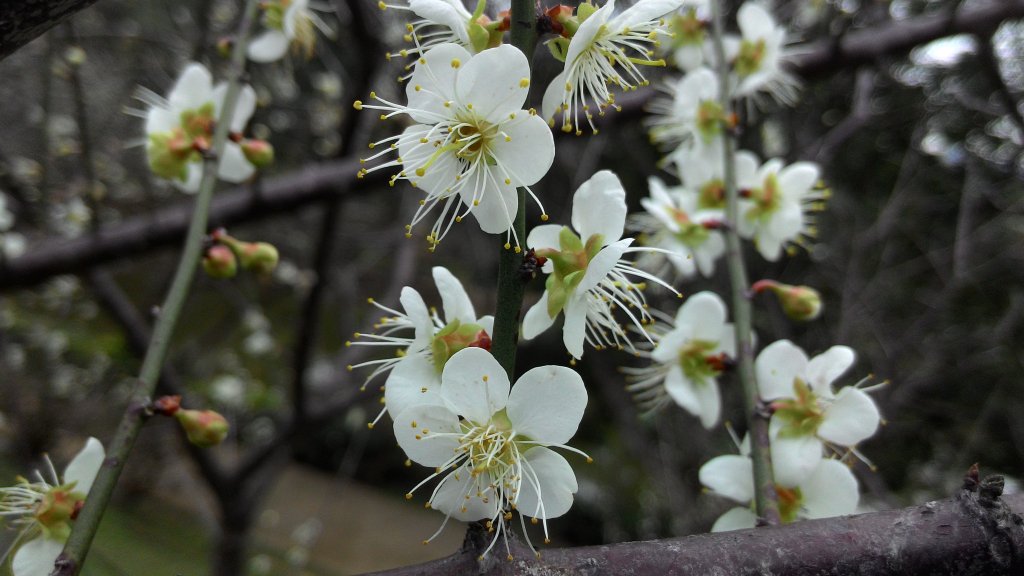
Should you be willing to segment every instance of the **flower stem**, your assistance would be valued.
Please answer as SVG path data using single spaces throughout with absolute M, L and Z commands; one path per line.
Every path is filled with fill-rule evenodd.
M 225 145 L 238 96 L 241 90 L 239 79 L 244 71 L 247 40 L 260 0 L 248 0 L 239 28 L 227 80 L 228 86 L 220 117 L 217 122 L 210 153 L 204 161 L 202 178 L 183 252 L 169 291 L 159 311 L 152 338 L 145 355 L 136 386 L 113 440 L 108 447 L 108 456 L 101 467 L 82 509 L 73 525 L 72 532 L 57 562 L 53 576 L 72 576 L 79 573 L 101 519 L 143 423 L 147 417 L 149 398 L 153 393 L 169 348 L 171 337 L 192 283 L 201 254 L 220 157 Z
M 760 519 L 771 525 L 779 523 L 778 497 L 774 486 L 768 430 L 768 421 L 758 406 L 759 398 L 755 377 L 752 336 L 752 306 L 747 294 L 749 282 L 743 256 L 742 247 L 736 224 L 739 220 L 739 198 L 736 184 L 735 149 L 735 136 L 727 129 L 723 135 L 724 185 L 726 196 L 726 216 L 731 225 L 726 228 L 726 257 L 729 271 L 735 331 L 738 373 L 743 389 L 744 407 L 751 443 L 756 511 Z M 723 111 L 731 110 L 729 66 L 723 44 L 724 30 L 722 8 L 720 2 L 711 2 L 713 21 L 713 40 L 720 86 L 719 102 Z
M 503 241 L 499 261 L 497 305 L 493 330 L 491 352 L 513 380 L 519 327 L 520 314 L 525 285 L 520 273 L 524 255 L 523 251 L 526 237 L 525 214 L 525 189 L 518 189 L 518 208 L 513 225 L 514 237 L 518 239 L 517 244 L 510 249 L 506 249 Z M 510 33 L 512 45 L 521 50 L 530 61 L 536 39 L 535 30 L 535 5 L 533 0 L 513 0 L 511 4 L 510 20 L 511 24 Z

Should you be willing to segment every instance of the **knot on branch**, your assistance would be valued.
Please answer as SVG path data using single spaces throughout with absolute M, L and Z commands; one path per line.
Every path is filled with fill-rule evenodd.
M 962 509 L 970 517 L 976 519 L 986 534 L 989 552 L 995 564 L 1006 569 L 1006 573 L 1024 573 L 1024 519 L 1013 512 L 1001 498 L 1004 486 L 1004 478 L 1000 475 L 990 475 L 980 479 L 978 464 L 973 464 L 964 477 L 962 488 L 955 497 Z

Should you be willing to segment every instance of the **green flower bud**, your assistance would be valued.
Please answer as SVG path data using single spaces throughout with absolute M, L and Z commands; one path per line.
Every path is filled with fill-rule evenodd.
M 211 410 L 190 410 L 180 409 L 173 415 L 185 431 L 190 442 L 199 447 L 210 447 L 220 444 L 226 437 L 230 428 L 226 419 L 220 414 Z
M 752 287 L 754 294 L 769 290 L 775 294 L 784 312 L 790 319 L 798 321 L 809 321 L 817 318 L 821 314 L 822 304 L 820 293 L 811 287 L 803 285 L 797 286 L 784 284 L 769 280 L 762 280 L 755 283 Z
M 238 255 L 241 264 L 244 269 L 253 271 L 259 274 L 270 274 L 276 267 L 279 260 L 279 255 L 277 249 L 271 244 L 264 242 L 258 242 L 254 243 L 243 243 Z
M 240 146 L 247 160 L 252 164 L 258 168 L 263 168 L 273 163 L 275 155 L 273 146 L 268 142 L 264 140 L 252 139 L 247 139 L 242 142 Z

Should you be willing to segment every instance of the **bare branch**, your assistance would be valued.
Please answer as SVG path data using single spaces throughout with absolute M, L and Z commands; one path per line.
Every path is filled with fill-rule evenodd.
M 0 60 L 6 57 L 59 23 L 81 10 L 92 5 L 97 0 L 23 0 L 16 2 L 0 2 Z

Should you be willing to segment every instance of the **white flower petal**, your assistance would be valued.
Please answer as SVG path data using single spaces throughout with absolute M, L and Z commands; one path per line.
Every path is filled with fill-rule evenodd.
M 467 29 L 471 15 L 460 2 L 454 1 L 426 0 L 408 0 L 409 7 L 415 14 L 428 21 L 446 26 L 457 36 L 462 44 L 469 45 L 470 41 Z
M 459 71 L 456 81 L 456 96 L 461 105 L 472 106 L 473 113 L 493 124 L 506 120 L 510 114 L 521 110 L 528 94 L 530 73 L 529 64 L 526 57 L 521 50 L 509 44 L 503 44 L 498 47 L 487 49 L 473 56 Z
M 625 27 L 629 27 L 655 20 L 677 9 L 684 4 L 687 0 L 640 0 L 609 22 L 609 29 L 618 30 Z
M 755 367 L 758 387 L 761 398 L 766 401 L 770 401 L 780 398 L 790 398 L 794 396 L 794 379 L 804 376 L 808 362 L 806 355 L 801 349 L 788 340 L 779 340 L 769 345 L 760 353 L 755 361 Z
M 147 111 L 145 131 L 147 135 L 168 132 L 179 126 L 180 122 L 180 116 L 168 109 L 157 106 L 153 106 Z
M 737 455 L 726 455 L 713 458 L 701 467 L 698 474 L 701 484 L 717 494 L 731 499 L 742 504 L 748 503 L 753 499 L 755 494 L 754 490 L 752 461 L 749 457 Z
M 441 380 L 436 368 L 426 355 L 419 354 L 406 356 L 396 364 L 389 373 L 385 383 L 385 405 L 392 418 L 412 406 L 428 404 L 439 404 L 443 403 L 439 392 Z
M 664 382 L 665 390 L 676 404 L 694 416 L 701 416 L 701 404 L 696 389 L 697 385 L 686 376 L 678 365 L 673 365 L 667 373 Z
M 583 52 L 592 48 L 594 41 L 602 28 L 609 19 L 614 11 L 615 0 L 610 0 L 596 11 L 581 24 L 572 38 L 566 54 L 565 69 L 569 70 Z
M 578 359 L 582 358 L 585 339 L 586 319 L 587 304 L 586 300 L 587 295 L 577 289 L 577 294 L 571 296 L 564 309 L 563 342 L 572 358 Z
M 290 42 L 287 36 L 280 30 L 266 30 L 251 41 L 247 48 L 247 56 L 251 61 L 259 63 L 267 63 L 274 62 L 282 58 L 286 53 Z
M 618 177 L 610 170 L 603 170 L 598 172 L 580 186 L 574 195 L 571 221 L 573 226 L 580 234 L 581 239 L 585 244 L 592 235 L 599 234 L 603 237 L 602 245 L 607 245 L 617 241 L 622 237 L 627 211 L 625 200 L 625 191 Z
M 442 119 L 452 118 L 453 111 L 444 104 L 455 99 L 455 85 L 459 68 L 452 65 L 454 61 L 465 63 L 470 61 L 471 55 L 464 47 L 454 44 L 440 44 L 428 50 L 417 64 L 406 88 L 409 114 L 417 123 L 433 124 Z
M 245 156 L 239 145 L 233 142 L 226 142 L 223 149 L 218 168 L 218 177 L 223 180 L 234 183 L 243 182 L 252 176 L 255 172 L 255 168 L 248 160 Z
M 715 342 L 719 341 L 725 323 L 727 312 L 725 303 L 719 296 L 709 291 L 703 291 L 689 297 L 680 308 L 676 316 L 675 323 L 677 327 L 686 326 L 693 327 L 693 339 Z
M 97 474 L 105 458 L 105 451 L 101 442 L 95 438 L 90 437 L 84 446 L 65 468 L 63 479 L 65 483 L 76 482 L 75 491 L 84 493 L 88 493 Z
M 506 372 L 487 350 L 475 347 L 468 347 L 454 354 L 446 363 L 442 372 L 441 396 L 450 407 L 458 414 L 474 424 L 482 425 L 487 423 L 493 414 L 505 408 L 509 397 L 510 384 Z
M 495 182 L 493 174 L 478 186 L 464 186 L 460 191 L 460 196 L 464 204 L 472 208 L 472 212 L 483 232 L 491 234 L 501 234 L 507 232 L 512 225 L 518 211 L 518 196 L 515 186 L 501 182 Z M 484 167 L 484 170 L 491 171 L 492 169 Z
M 818 181 L 820 173 L 818 167 L 814 163 L 808 162 L 797 162 L 781 170 L 778 175 L 778 184 L 784 195 L 790 198 L 799 198 L 807 194 L 814 185 Z
M 700 408 L 697 414 L 700 419 L 702 424 L 706 429 L 710 429 L 716 425 L 719 419 L 721 411 L 721 401 L 719 388 L 716 379 L 709 378 L 703 382 L 695 383 L 694 388 Z
M 513 185 L 527 186 L 535 184 L 547 173 L 553 162 L 555 151 L 553 136 L 546 122 L 539 117 L 523 111 L 518 111 L 515 119 L 500 124 L 505 136 L 498 136 L 489 144 L 494 159 L 498 164 L 494 170 L 500 182 L 509 177 Z
M 54 569 L 56 560 L 64 548 L 64 543 L 48 538 L 40 536 L 21 545 L 15 554 L 11 564 L 12 576 L 48 576 Z
M 212 77 L 210 73 L 203 65 L 193 62 L 188 64 L 179 77 L 171 91 L 168 100 L 171 110 L 177 113 L 187 110 L 195 109 L 212 102 Z
M 548 294 L 546 290 L 542 295 L 538 302 L 529 309 L 524 317 L 521 336 L 525 340 L 529 340 L 534 338 L 548 329 L 554 322 L 554 318 L 550 317 L 547 310 L 548 298 Z
M 754 528 L 756 525 L 757 518 L 753 511 L 748 508 L 736 507 L 728 511 L 718 518 L 712 527 L 710 532 L 720 532 Z
M 852 446 L 874 434 L 880 424 L 880 415 L 877 407 L 871 398 L 864 392 L 853 387 L 843 387 L 837 394 L 834 401 L 825 411 L 824 420 L 818 429 L 818 435 L 826 441 L 843 446 Z
M 572 506 L 574 493 L 579 490 L 575 475 L 569 463 L 560 454 L 543 447 L 535 447 L 525 453 L 522 485 L 515 501 L 517 510 L 523 515 L 544 520 L 563 516 Z
M 771 14 L 762 6 L 755 2 L 745 2 L 740 8 L 737 14 L 737 23 L 740 29 L 744 39 L 753 41 L 758 39 L 765 38 L 773 32 L 775 23 Z
M 676 361 L 679 351 L 690 339 L 692 333 L 691 326 L 677 327 L 664 335 L 659 340 L 651 354 L 651 358 L 656 362 L 663 364 Z
M 255 110 L 257 99 L 254 89 L 248 85 L 243 85 L 239 91 L 229 129 L 233 132 L 242 132 Z M 215 115 L 219 118 L 223 108 L 223 104 L 227 94 L 227 83 L 220 83 L 213 89 L 212 98 L 215 105 Z
M 566 94 L 565 86 L 566 82 L 566 73 L 563 71 L 554 78 L 545 90 L 542 101 L 541 115 L 543 119 L 551 120 L 554 117 L 562 104 Z
M 796 487 L 806 480 L 818 466 L 822 459 L 823 445 L 819 439 L 813 436 L 807 435 L 792 437 L 772 435 L 771 440 L 771 453 L 775 482 L 780 485 L 786 487 Z
M 823 353 L 816 356 L 809 361 L 806 371 L 808 383 L 814 392 L 820 396 L 831 398 L 833 394 L 831 384 L 846 372 L 855 362 L 856 355 L 853 349 L 846 346 L 838 345 L 830 348 Z
M 433 278 L 442 299 L 445 323 L 449 323 L 457 319 L 464 323 L 476 323 L 477 319 L 473 305 L 461 282 L 447 269 L 443 267 L 437 266 L 432 269 Z
M 802 507 L 802 516 L 809 519 L 822 518 L 851 514 L 855 512 L 859 499 L 859 495 L 857 482 L 853 474 L 847 466 L 837 460 L 827 459 L 822 461 L 811 476 L 800 485 L 801 493 L 803 498 Z
M 458 434 L 460 430 L 458 416 L 447 407 L 442 405 L 417 404 L 406 408 L 397 414 L 392 414 L 395 437 L 399 445 L 410 459 L 424 466 L 435 467 L 444 465 L 453 458 L 459 445 Z
M 434 325 L 429 311 L 421 295 L 414 288 L 405 286 L 400 293 L 400 302 L 406 315 L 414 327 L 415 335 L 413 344 L 409 346 L 409 351 L 416 351 L 428 346 L 434 333 Z
M 521 376 L 511 390 L 506 410 L 509 420 L 517 434 L 544 444 L 565 444 L 576 432 L 584 413 L 588 397 L 582 378 L 572 369 L 560 366 L 549 365 L 531 369 Z
M 549 248 L 558 250 L 560 248 L 559 237 L 562 227 L 561 225 L 553 224 L 547 224 L 534 227 L 530 232 L 527 239 L 527 246 L 537 250 Z

